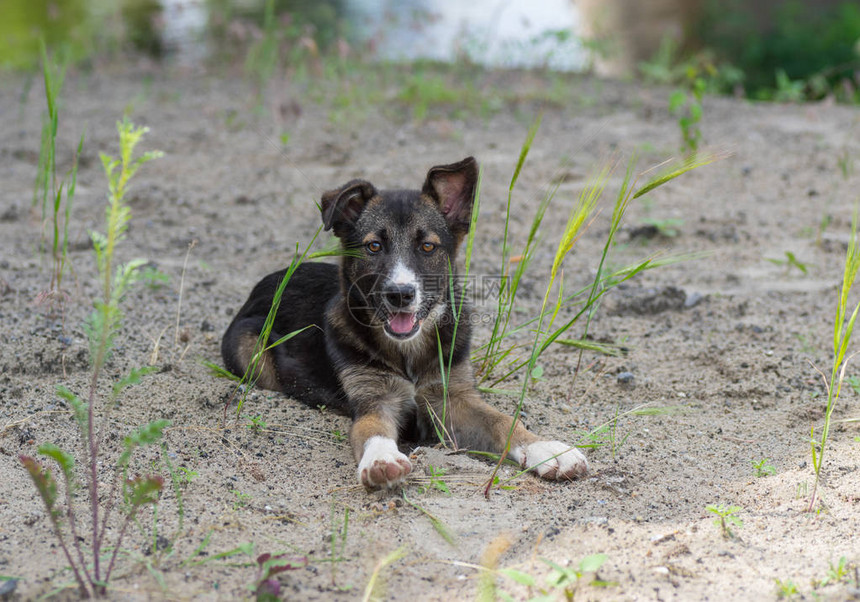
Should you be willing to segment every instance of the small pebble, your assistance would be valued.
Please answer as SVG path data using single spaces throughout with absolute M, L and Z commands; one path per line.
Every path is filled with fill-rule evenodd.
M 582 518 L 582 522 L 588 524 L 592 524 L 602 526 L 608 524 L 608 517 L 604 516 L 592 516 L 588 517 Z
M 18 584 L 18 579 L 10 579 L 0 584 L 0 599 L 11 599 L 12 594 L 14 594 Z
M 684 304 L 684 308 L 692 308 L 701 303 L 704 298 L 703 294 L 696 292 L 687 295 Z
M 632 384 L 634 380 L 634 375 L 630 372 L 625 371 L 618 374 L 616 378 L 618 383 L 627 385 L 628 384 Z

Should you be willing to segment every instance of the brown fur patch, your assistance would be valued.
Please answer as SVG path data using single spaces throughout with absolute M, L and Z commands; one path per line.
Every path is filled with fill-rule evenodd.
M 274 367 L 270 352 L 265 352 L 258 363 L 258 368 L 256 381 L 256 385 L 263 388 L 274 390 L 281 390 L 281 385 Z M 242 365 L 250 367 L 257 341 L 257 337 L 250 333 L 245 333 L 239 337 L 239 342 L 237 346 L 237 356 Z
M 441 384 L 430 385 L 419 390 L 416 396 L 419 406 L 432 413 L 437 421 L 444 415 L 446 433 L 455 447 L 498 453 L 503 451 L 511 430 L 513 419 L 484 402 L 474 382 L 471 364 L 467 361 L 453 365 L 449 377 L 447 405 L 445 401 L 443 388 Z M 511 439 L 511 448 L 532 443 L 538 440 L 537 436 L 526 430 L 518 420 Z
M 374 436 L 380 436 L 389 438 L 396 441 L 398 437 L 398 429 L 396 424 L 383 414 L 371 413 L 358 417 L 354 422 L 350 431 L 350 441 L 356 463 L 360 461 L 364 451 L 365 444 L 367 440 Z

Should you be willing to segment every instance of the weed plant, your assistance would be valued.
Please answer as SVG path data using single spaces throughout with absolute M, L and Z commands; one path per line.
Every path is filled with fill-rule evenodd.
M 512 328 L 510 324 L 520 282 L 534 255 L 537 244 L 537 235 L 544 216 L 558 189 L 558 184 L 551 188 L 539 205 L 532 223 L 523 252 L 519 256 L 515 271 L 509 276 L 508 226 L 513 190 L 539 126 L 539 119 L 528 133 L 510 183 L 502 245 L 502 275 L 497 310 L 490 341 L 477 349 L 475 360 L 482 380 L 490 380 L 492 387 L 521 371 L 525 373 L 519 393 L 513 424 L 517 424 L 531 379 L 539 377 L 541 372 L 537 363 L 540 356 L 580 320 L 584 320 L 584 333 L 582 339 L 586 339 L 591 318 L 602 296 L 614 287 L 641 272 L 683 258 L 676 256 L 658 261 L 652 257 L 610 273 L 606 267 L 606 261 L 630 202 L 687 172 L 717 160 L 713 155 L 693 155 L 682 161 L 668 166 L 637 188 L 638 177 L 633 179 L 633 162 L 629 165 L 612 210 L 608 235 L 592 283 L 573 294 L 565 294 L 562 264 L 583 232 L 596 216 L 598 204 L 617 161 L 612 161 L 603 165 L 587 184 L 571 211 L 555 252 L 539 313 L 520 327 Z M 515 345 L 501 343 L 505 338 L 523 327 L 533 328 L 533 342 L 525 357 L 518 357 L 508 362 L 500 376 L 489 376 L 515 352 Z M 505 451 L 487 484 L 486 494 L 492 485 L 501 462 L 508 453 L 514 426 L 512 425 Z M 557 325 L 556 321 L 564 307 L 575 307 L 573 316 Z M 467 262 L 470 256 L 470 250 L 467 246 Z
M 736 536 L 730 527 L 734 526 L 739 528 L 743 526 L 743 521 L 735 514 L 743 509 L 738 506 L 726 506 L 722 504 L 712 504 L 706 506 L 706 510 L 716 515 L 718 517 L 713 521 L 716 526 L 720 527 L 722 535 L 726 538 L 733 538 Z
M 752 466 L 755 472 L 755 476 L 760 478 L 763 477 L 774 475 L 776 474 L 776 468 L 771 464 L 769 458 L 763 458 L 757 462 L 755 461 L 751 461 Z
M 860 265 L 860 249 L 857 245 L 857 227 L 858 215 L 855 209 L 843 273 L 841 292 L 837 305 L 834 323 L 832 368 L 829 379 L 821 372 L 827 392 L 827 400 L 824 423 L 816 441 L 815 426 L 812 427 L 810 437 L 812 464 L 815 476 L 812 492 L 809 502 L 808 511 L 812 511 L 815 506 L 826 447 L 829 436 L 832 414 L 839 397 L 848 364 L 853 355 L 847 355 L 855 321 L 860 310 L 860 301 L 849 315 L 849 296 Z
M 65 58 L 57 65 L 50 59 L 43 40 L 40 47 L 47 111 L 43 119 L 37 176 L 34 185 L 33 208 L 39 207 L 42 224 L 42 237 L 40 246 L 44 249 L 45 237 L 45 228 L 50 222 L 51 232 L 51 244 L 52 276 L 49 290 L 46 294 L 53 301 L 63 302 L 62 280 L 67 269 L 69 227 L 70 215 L 76 188 L 78 161 L 84 143 L 84 134 L 82 133 L 70 170 L 62 180 L 57 173 L 56 154 L 59 119 L 60 95 L 64 80 L 66 65 Z
M 705 50 L 684 58 L 680 56 L 678 44 L 672 37 L 666 36 L 652 59 L 639 65 L 639 71 L 646 81 L 662 85 L 672 85 L 676 88 L 669 94 L 668 105 L 669 112 L 677 117 L 682 139 L 681 151 L 695 152 L 703 140 L 700 125 L 703 114 L 703 97 L 706 92 L 730 92 L 744 80 L 744 72 L 727 63 L 716 60 L 712 52 Z
M 783 581 L 779 579 L 775 579 L 775 583 L 777 587 L 777 591 L 776 594 L 778 599 L 792 598 L 801 594 L 794 582 L 790 580 Z
M 669 98 L 669 112 L 678 116 L 678 125 L 682 135 L 681 151 L 695 152 L 702 140 L 702 134 L 699 124 L 702 118 L 703 112 L 702 101 L 706 86 L 705 80 L 694 72 L 690 72 L 686 85 L 673 91 Z
M 551 569 L 549 574 L 542 580 L 525 571 L 508 567 L 497 569 L 486 562 L 487 551 L 482 562 L 482 577 L 477 599 L 482 602 L 500 599 L 514 599 L 509 594 L 498 590 L 495 580 L 498 576 L 528 588 L 529 595 L 526 599 L 532 602 L 540 602 L 551 600 L 574 600 L 584 585 L 595 587 L 610 587 L 618 584 L 596 578 L 596 573 L 608 559 L 607 555 L 601 553 L 589 555 L 566 567 L 545 558 L 539 560 Z M 531 595 L 537 591 L 536 597 Z
M 84 597 L 99 597 L 105 594 L 114 569 L 123 538 L 143 507 L 157 504 L 165 480 L 159 475 L 130 475 L 131 459 L 138 448 L 158 442 L 169 423 L 165 420 L 157 420 L 139 428 L 124 438 L 120 455 L 110 466 L 111 474 L 107 476 L 100 468 L 104 463 L 102 446 L 109 422 L 108 416 L 124 389 L 139 382 L 151 369 L 134 369 L 114 384 L 107 399 L 100 398 L 99 385 L 122 320 L 121 302 L 128 287 L 135 281 L 138 269 L 146 262 L 137 259 L 124 264 L 115 262 L 115 249 L 124 238 L 130 218 L 130 210 L 125 201 L 127 184 L 141 165 L 162 155 L 152 150 L 134 158 L 134 149 L 147 130 L 124 120 L 117 125 L 120 141 L 120 158 L 101 155 L 109 186 L 105 233 L 91 232 L 102 293 L 84 327 L 89 339 L 89 356 L 92 369 L 86 401 L 64 386 L 59 386 L 57 392 L 70 406 L 84 442 L 85 456 L 84 480 L 89 499 L 89 520 L 78 519 L 76 497 L 81 483 L 73 455 L 50 443 L 43 444 L 37 449 L 40 454 L 57 463 L 64 480 L 65 500 L 60 499 L 58 484 L 51 469 L 32 457 L 21 455 L 19 459 L 30 475 L 46 508 L 56 537 L 74 575 L 80 594 Z M 96 407 L 100 402 L 104 412 L 98 424 Z M 109 492 L 103 492 L 102 479 L 111 482 Z M 108 559 L 104 554 L 111 546 L 113 550 Z M 113 542 L 105 538 L 110 532 Z
M 667 167 L 637 189 L 633 180 L 633 162 L 628 168 L 612 212 L 609 230 L 592 284 L 572 293 L 564 291 L 562 263 L 586 227 L 595 219 L 600 198 L 617 161 L 611 161 L 603 166 L 592 179 L 571 212 L 555 254 L 541 309 L 537 315 L 516 326 L 512 323 L 520 285 L 539 246 L 538 234 L 545 215 L 558 189 L 558 184 L 554 185 L 539 203 L 522 251 L 515 257 L 510 253 L 509 228 L 513 191 L 540 124 L 539 119 L 528 132 L 510 183 L 502 242 L 500 278 L 496 312 L 489 341 L 476 348 L 472 358 L 481 384 L 492 389 L 526 368 L 529 376 L 541 376 L 537 360 L 553 343 L 595 349 L 607 354 L 619 354 L 617 347 L 586 341 L 591 317 L 605 293 L 643 271 L 696 257 L 692 255 L 677 255 L 658 258 L 653 256 L 631 265 L 612 270 L 607 267 L 607 258 L 616 238 L 629 203 L 682 174 L 715 161 L 720 157 L 706 154 L 688 158 Z M 530 354 L 522 357 L 518 345 L 510 343 L 508 339 L 526 328 L 535 328 L 535 337 Z M 562 336 L 582 318 L 586 322 L 582 339 L 567 339 Z M 557 327 L 554 323 L 563 308 L 575 308 L 573 316 Z M 550 304 L 550 296 L 558 280 L 554 301 Z
M 830 562 L 826 575 L 823 579 L 819 581 L 818 586 L 823 587 L 832 583 L 840 583 L 848 579 L 850 575 L 850 570 L 847 558 L 848 557 L 842 556 L 836 564 Z
M 308 559 L 304 557 L 297 557 L 286 554 L 273 555 L 269 553 L 262 553 L 256 559 L 258 571 L 255 581 L 249 588 L 257 602 L 276 602 L 282 599 L 280 580 L 273 578 L 278 574 L 286 571 L 302 569 L 308 565 Z
M 784 251 L 785 259 L 777 258 L 770 258 L 766 257 L 765 259 L 775 265 L 781 266 L 785 266 L 786 270 L 786 274 L 791 271 L 791 268 L 794 267 L 804 275 L 808 275 L 809 265 L 797 259 L 796 255 L 790 251 Z

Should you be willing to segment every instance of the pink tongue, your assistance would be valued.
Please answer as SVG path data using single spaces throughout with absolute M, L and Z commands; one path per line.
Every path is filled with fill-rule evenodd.
M 390 318 L 389 325 L 391 331 L 397 334 L 406 334 L 412 331 L 415 321 L 415 314 L 411 313 L 396 313 Z

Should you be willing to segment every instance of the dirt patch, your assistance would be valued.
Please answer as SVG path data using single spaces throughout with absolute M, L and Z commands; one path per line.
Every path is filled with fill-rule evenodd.
M 480 459 L 424 447 L 412 451 L 416 477 L 400 492 L 368 493 L 356 486 L 355 468 L 344 438 L 349 420 L 264 390 L 251 393 L 239 421 L 223 411 L 233 387 L 211 376 L 199 360 L 219 361 L 219 338 L 256 280 L 287 263 L 297 243 L 308 241 L 320 222 L 315 203 L 323 190 L 361 176 L 382 187 L 420 186 L 428 167 L 475 155 L 483 166 L 482 207 L 472 273 L 496 275 L 507 188 L 525 133 L 537 109 L 524 106 L 480 118 L 437 118 L 418 124 L 396 110 L 332 124 L 328 107 L 297 95 L 302 109 L 277 122 L 254 111 L 250 92 L 235 80 L 159 73 L 142 84 L 136 75 L 69 75 L 62 112 L 59 164 L 65 170 L 84 124 L 87 134 L 73 217 L 66 315 L 58 318 L 33 302 L 50 281 L 50 265 L 37 253 L 41 224 L 30 208 L 43 101 L 36 84 L 22 99 L 23 80 L 7 79 L 0 90 L 0 434 L 0 575 L 22 577 L 13 596 L 29 600 L 71 580 L 46 515 L 17 457 L 48 441 L 78 451 L 75 426 L 54 387 L 83 391 L 87 383 L 86 338 L 80 326 L 96 290 L 86 230 L 100 227 L 106 184 L 96 152 L 116 152 L 114 123 L 132 102 L 134 120 L 153 129 L 142 145 L 164 150 L 168 157 L 143 167 L 133 187 L 131 229 L 119 252 L 123 259 L 144 257 L 171 279 L 167 285 L 139 285 L 127 296 L 124 327 L 108 375 L 153 362 L 160 370 L 127 393 L 112 414 L 106 453 L 110 458 L 129 429 L 159 417 L 173 420 L 165 441 L 171 462 L 194 474 L 183 487 L 184 523 L 171 556 L 152 555 L 151 516 L 125 541 L 127 555 L 112 597 L 231 599 L 247 595 L 257 572 L 247 554 L 213 560 L 215 555 L 252 541 L 255 553 L 288 552 L 310 559 L 307 567 L 281 574 L 282 590 L 291 599 L 357 599 L 379 559 L 403 545 L 408 554 L 384 571 L 390 600 L 473 599 L 481 576 L 474 566 L 491 543 L 504 550 L 498 562 L 544 580 L 551 570 L 541 557 L 572 568 L 591 553 L 609 556 L 597 574 L 611 587 L 581 586 L 577 595 L 603 599 L 746 599 L 776 596 L 775 580 L 792 581 L 807 594 L 843 556 L 857 566 L 860 528 L 860 429 L 857 422 L 838 423 L 829 445 L 822 491 L 827 510 L 811 517 L 803 512 L 811 483 L 809 428 L 822 422 L 823 386 L 810 361 L 826 369 L 836 296 L 860 171 L 843 176 L 838 157 L 860 160 L 860 122 L 856 109 L 827 105 L 758 105 L 726 99 L 706 99 L 702 133 L 710 146 L 731 151 L 731 158 L 682 177 L 631 208 L 626 222 L 631 232 L 649 219 L 675 220 L 673 236 L 623 236 L 609 259 L 619 267 L 651 254 L 705 251 L 707 256 L 646 272 L 609 295 L 589 328 L 594 340 L 619 342 L 629 351 L 624 358 L 585 354 L 576 380 L 577 351 L 557 345 L 542 356 L 543 376 L 530 390 L 525 409 L 530 428 L 553 439 L 570 440 L 642 404 L 674 411 L 654 416 L 623 415 L 615 425 L 614 441 L 588 451 L 592 473 L 578 482 L 553 484 L 522 476 L 485 499 L 480 490 L 492 467 Z M 644 168 L 674 152 L 680 133 L 665 111 L 666 91 L 583 79 L 583 96 L 565 109 L 548 109 L 515 194 L 514 247 L 523 245 L 534 211 L 550 181 L 561 186 L 541 233 L 544 242 L 522 292 L 524 315 L 537 313 L 558 235 L 587 178 L 615 149 L 625 158 L 637 150 Z M 577 244 L 566 264 L 565 283 L 572 291 L 587 284 L 600 256 L 609 218 L 606 209 Z M 729 540 L 714 526 L 707 504 L 736 505 L 743 524 Z M 157 537 L 170 539 L 178 529 L 177 499 L 171 491 L 159 510 Z M 836 418 L 860 417 L 857 393 L 846 386 Z M 839 600 L 858 594 L 853 578 L 816 589 Z M 175 327 L 183 262 L 189 241 L 196 240 L 185 275 L 178 335 Z M 499 586 L 519 600 L 530 595 L 525 586 L 499 577 Z M 777 474 L 756 478 L 752 463 L 768 457 Z M 807 274 L 779 262 L 788 250 L 808 268 Z M 505 86 L 535 85 L 535 77 L 508 75 Z M 161 458 L 154 447 L 140 456 L 142 470 Z M 490 402 L 512 411 L 513 398 L 492 394 Z M 272 142 L 279 127 L 290 132 L 287 146 Z M 624 169 L 613 174 L 607 190 L 617 192 Z M 431 516 L 443 522 L 451 541 L 441 535 Z M 449 494 L 433 484 L 440 470 Z M 487 326 L 477 328 L 477 343 L 488 337 Z M 817 227 L 830 216 L 822 238 Z

